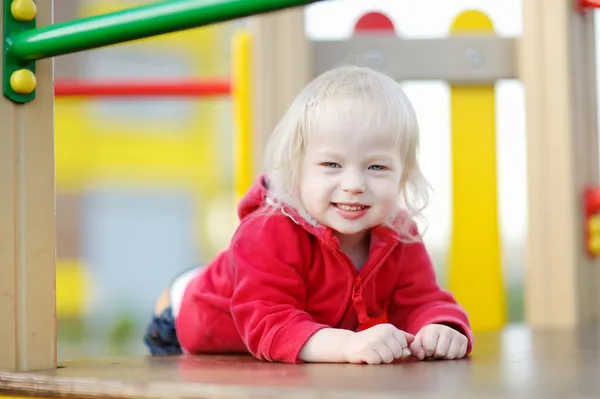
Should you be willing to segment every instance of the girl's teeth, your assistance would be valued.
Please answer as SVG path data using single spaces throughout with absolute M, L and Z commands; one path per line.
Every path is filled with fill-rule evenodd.
M 338 204 L 338 207 L 343 210 L 354 211 L 356 211 L 364 209 L 364 207 L 362 206 L 352 206 L 340 204 Z

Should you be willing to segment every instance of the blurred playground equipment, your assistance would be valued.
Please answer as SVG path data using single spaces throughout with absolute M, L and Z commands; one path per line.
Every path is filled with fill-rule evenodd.
M 364 63 L 380 68 L 398 80 L 444 80 L 450 84 L 452 129 L 452 230 L 447 285 L 469 312 L 476 332 L 499 332 L 507 328 L 505 283 L 503 279 L 497 200 L 495 83 L 502 79 L 521 79 L 526 86 L 529 192 L 528 250 L 525 306 L 528 327 L 574 329 L 598 320 L 598 224 L 598 152 L 596 122 L 594 24 L 588 8 L 597 5 L 589 0 L 574 4 L 561 0 L 523 0 L 523 35 L 519 38 L 497 38 L 490 17 L 470 9 L 457 16 L 446 39 L 402 39 L 396 36 L 394 23 L 381 12 L 366 13 L 356 23 L 353 37 L 343 40 L 308 41 L 305 36 L 301 9 L 282 10 L 318 1 L 266 0 L 170 0 L 132 8 L 120 3 L 89 6 L 78 19 L 51 25 L 51 2 L 4 0 L 4 96 L 0 117 L 8 123 L 7 134 L 0 137 L 0 183 L 3 187 L 3 212 L 8 222 L 0 228 L 7 249 L 1 252 L 0 294 L 10 299 L 0 304 L 0 316 L 7 321 L 0 326 L 0 369 L 14 371 L 56 369 L 55 309 L 63 317 L 78 317 L 84 311 L 86 266 L 79 255 L 54 259 L 54 180 L 58 194 L 79 195 L 82 191 L 116 185 L 188 190 L 193 202 L 194 246 L 203 247 L 211 211 L 207 199 L 222 198 L 218 194 L 231 191 L 231 206 L 255 177 L 262 142 L 294 95 L 313 76 L 333 66 L 364 55 Z M 130 41 L 140 46 L 178 48 L 191 57 L 195 76 L 180 80 L 138 79 L 125 82 L 110 80 L 58 79 L 53 83 L 50 58 Z M 90 105 L 101 96 L 117 99 L 148 96 L 173 98 L 230 97 L 234 114 L 232 170 L 229 174 L 223 166 L 223 147 L 217 143 L 223 121 L 206 102 L 194 101 L 192 115 L 183 125 L 141 118 L 116 121 L 100 118 Z M 236 29 L 231 42 L 231 77 L 199 80 L 218 47 L 206 45 L 216 39 L 209 25 L 249 16 L 246 27 Z M 0 391 L 4 377 L 12 389 L 18 390 L 18 381 L 0 375 Z M 160 135 L 169 129 L 177 134 Z M 54 119 L 56 142 L 52 137 Z M 273 11 L 271 15 L 252 16 Z
M 222 153 L 223 132 L 227 131 L 221 111 L 205 99 L 218 98 L 231 98 L 233 121 L 233 191 L 237 197 L 248 187 L 253 176 L 251 100 L 250 74 L 251 36 L 245 29 L 236 29 L 231 40 L 230 52 L 231 76 L 199 79 L 186 78 L 161 80 L 157 77 L 105 79 L 93 78 L 73 78 L 57 79 L 55 83 L 56 181 L 59 205 L 65 218 L 58 220 L 59 227 L 71 220 L 70 228 L 59 228 L 57 237 L 60 256 L 57 263 L 57 310 L 60 318 L 80 318 L 86 311 L 86 304 L 94 291 L 94 279 L 83 259 L 85 236 L 91 229 L 82 228 L 86 191 L 115 187 L 132 186 L 141 191 L 154 189 L 166 193 L 183 190 L 192 200 L 191 216 L 194 229 L 194 245 L 200 249 L 194 255 L 215 252 L 206 240 L 209 214 L 217 211 L 210 201 L 231 185 L 227 166 L 223 160 L 230 158 Z M 125 51 L 165 55 L 177 60 L 183 54 L 194 73 L 215 73 L 223 69 L 215 54 L 220 51 L 216 28 L 209 27 L 135 42 L 136 47 L 129 46 Z M 143 101 L 154 98 L 186 98 L 189 111 L 173 124 L 173 118 L 154 118 L 129 106 L 130 112 L 122 117 L 112 117 L 98 106 L 104 101 L 127 106 L 123 99 L 133 97 L 138 103 L 138 109 L 144 107 Z M 80 17 L 100 15 L 132 6 L 103 1 L 99 2 L 78 2 Z M 66 209 L 61 205 L 70 201 L 84 204 Z M 165 264 L 165 272 L 172 273 L 172 268 Z M 83 63 L 82 59 L 73 59 L 73 63 Z M 232 209 L 235 199 L 231 198 Z M 156 112 L 156 106 L 149 105 Z

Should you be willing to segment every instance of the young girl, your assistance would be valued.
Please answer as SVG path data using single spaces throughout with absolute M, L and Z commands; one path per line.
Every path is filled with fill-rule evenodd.
M 260 360 L 294 363 L 311 362 L 387 363 L 412 356 L 418 358 L 459 359 L 471 353 L 472 339 L 468 317 L 451 295 L 438 286 L 432 264 L 414 222 L 427 200 L 427 183 L 417 163 L 419 136 L 414 110 L 398 83 L 381 73 L 362 67 L 347 66 L 334 69 L 319 76 L 302 90 L 272 134 L 266 150 L 266 174 L 260 177 L 238 205 L 240 224 L 228 247 L 206 266 L 193 269 L 176 279 L 158 302 L 145 339 L 152 354 L 249 352 Z

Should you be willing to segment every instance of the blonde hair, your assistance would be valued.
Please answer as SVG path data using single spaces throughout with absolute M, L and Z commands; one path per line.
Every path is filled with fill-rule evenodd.
M 267 143 L 265 150 L 265 166 L 268 178 L 270 193 L 279 200 L 302 211 L 298 193 L 301 165 L 306 144 L 311 133 L 319 123 L 324 107 L 333 101 L 348 100 L 359 102 L 360 122 L 366 130 L 390 131 L 395 134 L 394 138 L 403 166 L 401 179 L 399 205 L 404 216 L 396 219 L 391 225 L 399 232 L 402 241 L 408 242 L 421 241 L 414 220 L 422 216 L 421 212 L 429 203 L 429 185 L 420 169 L 417 158 L 419 146 L 419 131 L 416 115 L 411 103 L 399 84 L 388 76 L 372 69 L 358 66 L 341 66 L 328 71 L 318 76 L 300 91 L 274 130 Z

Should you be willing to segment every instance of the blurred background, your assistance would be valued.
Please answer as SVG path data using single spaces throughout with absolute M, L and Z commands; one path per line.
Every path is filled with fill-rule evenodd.
M 232 111 L 230 98 L 174 99 L 129 99 L 58 97 L 55 104 L 57 181 L 57 294 L 59 322 L 59 360 L 116 355 L 146 354 L 141 338 L 156 298 L 174 275 L 198 262 L 207 262 L 218 250 L 226 246 L 236 224 L 233 186 Z M 56 58 L 55 79 L 167 79 L 186 78 L 227 79 L 230 74 L 230 45 L 233 31 L 247 22 L 240 20 Z M 466 9 L 479 9 L 491 18 L 498 36 L 519 37 L 522 29 L 520 0 L 431 0 L 424 2 L 409 0 L 336 0 L 306 7 L 305 33 L 312 41 L 349 38 L 358 18 L 370 11 L 382 11 L 393 19 L 397 35 L 407 38 L 434 38 L 447 36 L 453 19 Z M 521 83 L 513 79 L 496 84 L 499 211 L 505 284 L 509 291 L 509 321 L 519 322 L 523 319 L 522 290 L 527 214 L 524 93 Z M 445 285 L 451 219 L 450 90 L 444 81 L 402 83 L 417 110 L 422 132 L 421 164 L 436 193 L 427 211 L 428 229 L 425 237 L 439 273 L 440 283 Z M 119 0 L 62 0 L 55 7 L 55 22 L 141 5 L 149 1 Z

